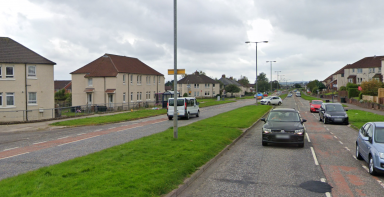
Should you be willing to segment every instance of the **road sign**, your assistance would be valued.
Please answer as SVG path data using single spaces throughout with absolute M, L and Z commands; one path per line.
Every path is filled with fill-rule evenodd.
M 180 75 L 185 74 L 185 69 L 177 69 L 177 75 Z M 174 69 L 168 69 L 168 75 L 174 75 Z

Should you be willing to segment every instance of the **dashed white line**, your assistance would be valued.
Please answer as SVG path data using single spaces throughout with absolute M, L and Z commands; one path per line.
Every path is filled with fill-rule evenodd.
M 349 151 L 351 150 L 347 147 L 344 148 Z
M 330 134 L 333 134 L 333 132 L 330 132 Z
M 68 144 L 80 141 L 92 138 L 99 136 L 101 135 L 97 135 L 95 136 L 94 136 L 82 139 L 74 141 L 73 141 L 66 143 L 58 145 L 58 146 L 62 146 Z
M 71 136 L 65 136 L 63 137 L 57 139 L 62 139 L 70 137 Z
M 355 160 L 359 160 L 356 158 L 357 157 L 353 155 L 353 157 Z
M 93 131 L 96 132 L 103 130 L 101 129 L 99 129 L 97 130 Z
M 25 154 L 30 153 L 28 152 L 24 152 L 26 153 L 16 154 L 18 155 L 13 155 L 8 157 L 2 158 L 0 160 L 1 160 L 14 157 Z
M 340 144 L 343 144 L 343 142 L 339 141 Z
M 39 142 L 33 143 L 33 145 L 40 144 L 48 141 L 43 141 Z
M 312 154 L 314 159 L 315 165 L 319 165 L 316 155 L 314 151 L 313 147 L 310 147 Z
M 368 167 L 364 166 L 362 166 L 368 173 L 369 171 Z
M 87 133 L 80 133 L 76 135 L 82 135 Z
M 376 179 L 379 184 L 384 188 L 384 183 L 380 180 Z
M 337 136 L 335 136 L 333 137 L 337 139 Z
M 5 149 L 2 151 L 14 150 L 12 149 L 20 148 L 18 147 L 14 147 L 12 148 Z
M 329 128 L 327 128 L 325 129 L 329 131 Z
M 307 132 L 306 135 L 308 142 L 311 142 L 309 137 Z

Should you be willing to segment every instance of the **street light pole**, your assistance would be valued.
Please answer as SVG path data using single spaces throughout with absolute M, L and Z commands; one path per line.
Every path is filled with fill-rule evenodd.
M 244 43 L 248 44 L 251 43 L 255 43 L 256 45 L 256 79 L 255 83 L 256 89 L 256 106 L 257 104 L 258 91 L 257 76 L 257 43 L 268 43 L 268 41 L 254 42 L 247 41 Z
M 178 97 L 177 92 L 177 0 L 174 0 L 174 101 L 173 126 L 174 138 L 177 139 L 178 137 L 178 122 L 177 105 L 177 101 Z
M 284 75 L 280 75 L 280 81 L 281 81 L 283 76 L 286 76 Z M 279 82 L 278 80 L 278 83 L 280 86 Z
M 271 78 L 270 81 L 271 79 L 271 87 L 270 85 L 271 89 L 270 87 L 271 93 L 273 92 L 272 87 L 272 81 L 273 83 L 272 78 L 272 62 L 277 62 L 275 61 L 266 61 L 267 63 L 270 62 Z
M 279 74 L 278 73 L 282 71 L 275 71 L 277 75 L 277 80 L 278 82 L 278 78 Z M 278 86 L 277 84 L 277 88 L 278 90 Z

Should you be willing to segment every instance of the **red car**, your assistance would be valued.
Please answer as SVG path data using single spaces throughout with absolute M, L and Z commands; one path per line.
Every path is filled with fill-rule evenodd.
M 323 102 L 322 100 L 312 100 L 312 102 L 308 104 L 310 104 L 310 112 L 319 112 L 320 107 Z

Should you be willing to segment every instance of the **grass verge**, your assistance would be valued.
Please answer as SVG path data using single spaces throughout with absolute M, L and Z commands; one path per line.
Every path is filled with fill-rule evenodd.
M 347 112 L 349 119 L 350 124 L 354 126 L 354 127 L 358 129 L 362 127 L 365 123 L 370 122 L 380 121 L 384 121 L 384 116 L 380 115 L 365 111 L 359 110 L 351 109 L 347 111 Z
M 197 99 L 197 100 L 199 103 L 199 107 L 201 108 L 210 106 L 223 104 L 228 103 L 235 102 L 235 100 L 228 100 L 227 98 L 223 101 L 224 100 L 217 101 L 217 98 L 213 99 Z
M 102 196 L 158 196 L 168 193 L 174 189 L 201 166 L 210 160 L 242 133 L 241 128 L 246 128 L 250 126 L 271 108 L 271 106 L 258 106 L 253 105 L 244 107 L 193 123 L 187 126 L 179 127 L 179 138 L 174 140 L 172 128 L 160 133 L 145 137 L 95 153 L 64 162 L 59 164 L 43 168 L 0 181 L 0 196 Z

